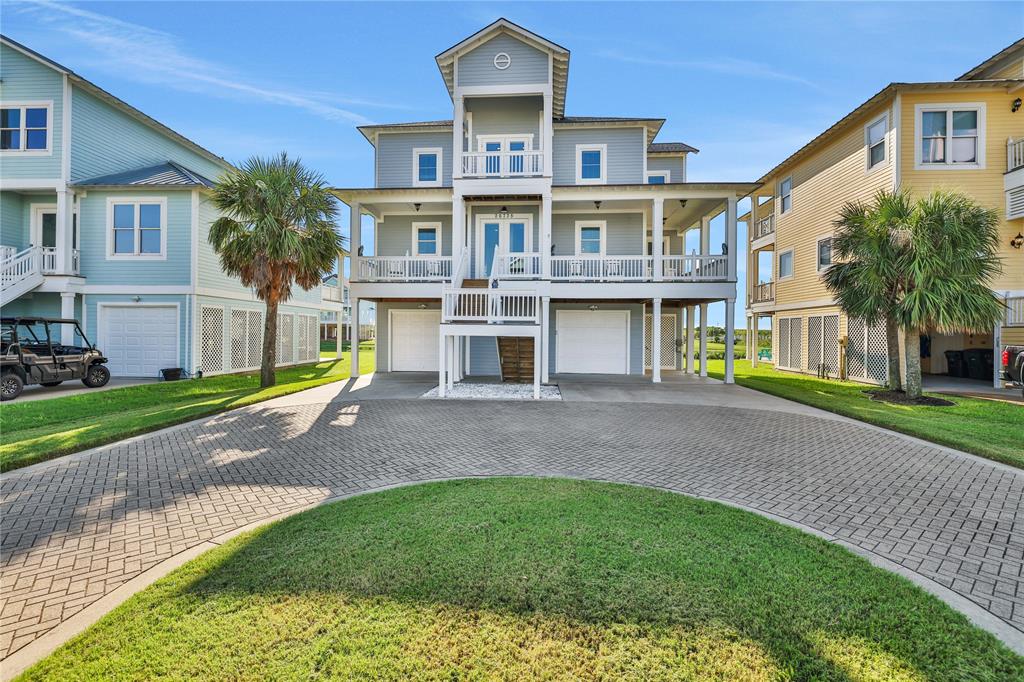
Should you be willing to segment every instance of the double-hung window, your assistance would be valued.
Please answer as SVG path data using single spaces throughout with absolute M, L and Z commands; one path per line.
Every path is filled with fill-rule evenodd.
M 108 258 L 156 258 L 161 259 L 166 256 L 166 201 L 162 199 L 135 200 L 131 199 L 108 199 Z
M 792 207 L 792 177 L 788 177 L 779 184 L 779 192 L 780 214 L 784 214 L 790 211 Z
M 821 271 L 826 269 L 832 265 L 832 237 L 825 237 L 817 240 L 817 270 Z
M 792 249 L 778 253 L 778 279 L 782 280 L 792 277 L 794 273 L 794 253 Z
M 945 105 L 916 105 L 915 110 L 916 147 L 915 152 L 916 167 L 921 169 L 946 168 L 985 168 L 985 107 L 983 103 Z
M 576 148 L 576 178 L 577 184 L 603 184 L 607 182 L 607 144 L 578 144 Z
M 9 104 L 0 108 L 0 152 L 48 153 L 50 149 L 50 103 L 39 104 Z
M 414 255 L 419 256 L 435 256 L 440 254 L 441 248 L 441 227 L 439 223 L 413 223 Z
M 865 138 L 867 149 L 867 169 L 870 170 L 875 168 L 884 164 L 887 159 L 886 140 L 886 134 L 888 126 L 888 116 L 884 115 L 865 127 Z
M 599 256 L 604 255 L 606 246 L 604 237 L 605 233 L 606 223 L 602 221 L 578 221 L 576 224 L 577 242 L 576 249 L 577 255 L 586 255 Z
M 413 186 L 422 187 L 436 187 L 441 186 L 442 170 L 442 150 L 438 148 L 419 148 L 413 150 Z

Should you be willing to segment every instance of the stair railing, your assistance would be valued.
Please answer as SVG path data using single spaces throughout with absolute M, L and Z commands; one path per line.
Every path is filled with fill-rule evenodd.
M 29 247 L 21 251 L 7 257 L 0 261 L 0 291 L 7 291 L 26 279 L 41 272 L 41 249 L 37 247 Z

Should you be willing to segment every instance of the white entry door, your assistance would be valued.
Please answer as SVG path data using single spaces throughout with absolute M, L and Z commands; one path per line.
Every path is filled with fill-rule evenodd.
M 439 352 L 440 346 L 439 336 L 440 310 L 392 310 L 390 313 L 391 371 L 438 371 Z
M 159 369 L 179 367 L 179 327 L 177 306 L 112 306 L 100 305 L 98 314 L 99 330 L 98 341 L 100 349 L 108 359 L 108 367 L 113 377 L 159 377 Z
M 556 373 L 628 374 L 629 370 L 629 311 L 557 310 L 556 315 Z

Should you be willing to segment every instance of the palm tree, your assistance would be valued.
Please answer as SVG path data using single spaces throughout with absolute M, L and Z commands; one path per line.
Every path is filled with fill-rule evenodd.
M 1002 318 L 1003 305 L 989 287 L 989 282 L 999 271 L 997 213 L 974 202 L 971 198 L 955 192 L 937 191 L 914 202 L 907 191 L 880 191 L 869 207 L 855 201 L 844 206 L 836 223 L 832 249 L 838 261 L 825 274 L 826 285 L 848 316 L 862 318 L 869 324 L 886 323 L 890 388 L 899 389 L 899 329 L 903 330 L 907 365 L 905 388 L 909 398 L 921 396 L 919 332 L 929 329 L 944 333 L 988 331 Z
M 252 157 L 238 169 L 224 176 L 213 189 L 213 202 L 223 214 L 210 226 L 209 241 L 219 255 L 222 268 L 229 275 L 239 277 L 266 305 L 261 372 L 261 388 L 275 385 L 276 349 L 278 306 L 289 299 L 295 284 L 307 291 L 319 285 L 324 275 L 331 271 L 344 243 L 333 227 L 337 212 L 336 201 L 321 176 L 282 153 L 272 158 Z

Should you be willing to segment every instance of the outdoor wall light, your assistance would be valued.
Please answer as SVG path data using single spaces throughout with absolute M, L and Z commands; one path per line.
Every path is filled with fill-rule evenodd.
M 427 304 L 423 303 L 419 303 L 418 308 L 422 310 L 427 308 Z
M 503 219 L 512 218 L 512 213 L 508 210 L 507 206 L 502 206 L 499 210 L 495 215 L 496 218 Z
M 594 304 L 588 307 L 589 310 L 593 312 L 598 310 L 598 305 Z
M 1013 102 L 1011 106 L 1011 113 L 1015 113 L 1021 108 L 1022 104 L 1022 99 L 1018 96 Z
M 680 207 L 686 208 L 685 207 L 687 204 L 687 199 L 680 199 L 679 201 Z
M 137 303 L 141 302 L 142 299 L 141 296 L 135 295 L 132 299 L 133 302 Z
M 601 200 L 597 200 L 593 202 L 596 210 L 600 210 L 601 204 L 602 203 Z
M 1010 246 L 1016 249 L 1021 249 L 1024 244 L 1024 234 L 1020 233 L 1010 240 Z
M 420 203 L 414 203 L 414 208 L 416 212 L 419 212 L 422 204 Z

